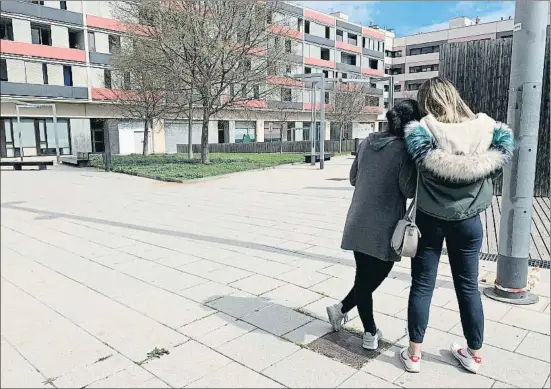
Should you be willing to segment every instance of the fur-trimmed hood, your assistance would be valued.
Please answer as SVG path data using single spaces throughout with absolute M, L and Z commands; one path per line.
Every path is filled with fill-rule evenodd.
M 514 147 L 514 138 L 511 129 L 502 123 L 498 123 L 485 114 L 479 112 L 473 120 L 460 123 L 443 123 L 438 121 L 431 115 L 426 116 L 419 122 L 415 121 L 408 124 L 405 129 L 405 138 L 408 151 L 416 163 L 424 168 L 442 180 L 457 183 L 465 183 L 477 181 L 486 178 L 500 170 L 507 164 L 513 155 Z

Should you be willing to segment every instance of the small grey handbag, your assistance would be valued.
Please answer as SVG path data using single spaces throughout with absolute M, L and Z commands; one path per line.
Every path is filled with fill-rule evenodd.
M 419 239 L 421 236 L 420 232 L 415 222 L 416 216 L 419 179 L 419 171 L 417 174 L 417 179 L 416 190 L 414 198 L 407 210 L 404 218 L 398 221 L 391 239 L 391 246 L 397 254 L 403 257 L 408 257 L 412 258 L 416 256 Z

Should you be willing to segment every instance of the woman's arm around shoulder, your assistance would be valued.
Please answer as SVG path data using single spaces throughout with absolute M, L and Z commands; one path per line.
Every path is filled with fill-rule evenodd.
M 414 162 L 408 157 L 403 159 L 404 160 L 400 168 L 399 177 L 399 186 L 400 190 L 405 198 L 413 198 L 415 194 L 417 182 L 417 169 Z

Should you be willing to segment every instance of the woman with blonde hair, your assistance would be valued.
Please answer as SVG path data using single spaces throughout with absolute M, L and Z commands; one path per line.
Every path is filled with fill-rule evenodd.
M 479 253 L 482 245 L 483 231 L 479 214 L 491 205 L 493 193 L 492 177 L 499 173 L 512 156 L 514 148 L 512 131 L 505 125 L 497 122 L 483 113 L 474 114 L 462 99 L 452 83 L 445 79 L 437 77 L 426 81 L 418 91 L 418 101 L 424 117 L 420 122 L 411 122 L 406 129 L 406 145 L 409 153 L 417 165 L 419 174 L 417 205 L 418 212 L 416 221 L 421 234 L 417 254 L 411 261 L 412 282 L 408 306 L 408 326 L 410 345 L 401 351 L 399 357 L 408 372 L 420 372 L 421 350 L 428 321 L 431 301 L 436 281 L 439 261 L 445 239 L 467 348 L 452 344 L 451 349 L 453 354 L 467 370 L 476 373 L 482 362 L 480 351 L 483 343 L 484 321 L 483 309 L 478 284 Z

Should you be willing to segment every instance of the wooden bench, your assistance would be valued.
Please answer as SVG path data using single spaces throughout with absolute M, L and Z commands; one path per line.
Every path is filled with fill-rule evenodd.
M 77 152 L 77 155 L 62 156 L 61 155 L 60 160 L 62 163 L 79 167 L 86 167 L 90 166 L 90 164 L 89 153 L 85 152 Z
M 306 163 L 310 163 L 312 159 L 312 158 L 311 154 L 305 154 L 304 157 L 304 162 Z M 331 153 L 324 153 L 324 161 L 329 161 L 331 158 Z M 315 155 L 315 160 L 316 162 L 320 162 L 320 154 L 318 151 Z
M 11 166 L 16 170 L 22 170 L 23 165 L 24 166 L 38 166 L 39 171 L 40 170 L 46 170 L 48 165 L 49 166 L 53 166 L 53 161 L 1 161 L 0 166 Z

